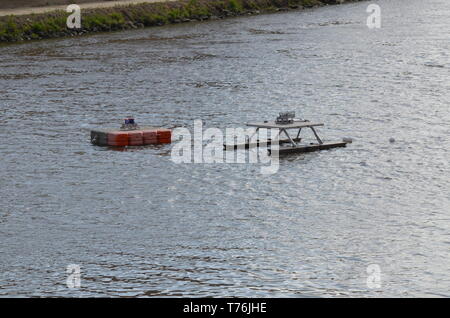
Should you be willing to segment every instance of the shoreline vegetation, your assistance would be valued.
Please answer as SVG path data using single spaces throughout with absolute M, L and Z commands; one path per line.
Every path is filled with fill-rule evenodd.
M 0 43 L 6 43 L 76 36 L 98 32 L 106 32 L 133 29 L 170 24 L 219 19 L 236 16 L 256 14 L 316 7 L 349 2 L 355 2 L 363 0 L 180 0 L 176 1 L 121 5 L 107 8 L 82 9 L 81 16 L 81 29 L 69 29 L 66 24 L 67 17 L 71 14 L 61 10 L 39 14 L 23 15 L 0 16 Z

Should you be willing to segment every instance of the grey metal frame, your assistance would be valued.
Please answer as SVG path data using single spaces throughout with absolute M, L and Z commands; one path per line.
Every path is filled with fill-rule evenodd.
M 283 127 L 284 125 L 275 123 L 273 124 L 265 122 L 266 123 L 247 123 L 247 126 L 256 127 L 255 133 L 251 137 L 258 132 L 259 128 L 279 128 L 279 133 L 275 138 L 279 137 L 282 132 L 286 135 L 292 146 L 293 147 L 298 147 L 297 143 L 292 139 L 287 130 L 298 129 L 297 136 L 295 139 L 299 139 L 303 127 L 304 128 L 310 128 L 318 142 L 319 145 L 322 145 L 323 143 L 322 139 L 318 135 L 318 134 L 314 128 L 314 126 L 323 126 L 323 123 L 317 123 L 303 122 L 296 124 L 285 125 L 289 127 Z

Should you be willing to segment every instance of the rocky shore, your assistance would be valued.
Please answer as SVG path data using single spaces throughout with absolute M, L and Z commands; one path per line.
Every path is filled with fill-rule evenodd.
M 348 2 L 362 1 L 364 0 L 181 0 L 177 1 L 139 4 L 119 6 L 108 8 L 98 8 L 82 10 L 82 24 L 80 29 L 69 29 L 66 24 L 69 14 L 64 11 L 57 11 L 39 14 L 0 17 L 0 43 L 18 42 L 72 36 L 78 36 L 98 32 L 105 32 L 132 29 L 176 23 L 184 23 L 192 21 L 202 21 L 244 15 L 250 15 L 268 12 L 295 10 L 334 4 L 340 4 Z

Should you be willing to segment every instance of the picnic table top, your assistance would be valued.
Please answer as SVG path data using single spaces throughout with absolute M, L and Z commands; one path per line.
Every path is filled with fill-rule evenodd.
M 322 123 L 299 120 L 297 120 L 292 123 L 284 124 L 277 123 L 274 121 L 257 122 L 253 122 L 247 123 L 247 126 L 262 128 L 270 128 L 289 129 L 296 129 L 309 127 L 320 126 L 324 126 L 324 124 Z

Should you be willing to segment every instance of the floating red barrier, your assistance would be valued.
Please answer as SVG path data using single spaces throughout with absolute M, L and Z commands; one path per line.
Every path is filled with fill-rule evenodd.
M 167 143 L 171 143 L 171 131 L 168 129 L 161 128 L 163 129 L 157 129 L 157 137 L 158 143 L 164 144 Z
M 116 132 L 112 131 L 112 132 L 107 133 L 107 145 L 114 146 L 127 146 L 128 144 L 128 133 L 126 132 L 119 132 L 121 131 Z
M 143 132 L 138 130 L 136 131 L 129 131 L 128 134 L 128 145 L 131 146 L 139 146 L 143 145 Z
M 109 129 L 95 130 L 91 131 L 91 142 L 96 145 L 103 146 L 118 146 L 122 147 L 127 146 L 138 146 L 156 144 L 164 144 L 171 143 L 171 129 L 148 127 L 143 127 L 136 130 L 125 130 Z
M 152 129 L 154 130 L 144 130 L 143 133 L 143 141 L 144 145 L 158 144 L 157 133 L 157 129 Z

